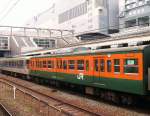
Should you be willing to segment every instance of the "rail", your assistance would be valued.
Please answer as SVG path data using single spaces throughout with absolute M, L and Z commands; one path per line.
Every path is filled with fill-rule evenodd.
M 0 106 L 5 113 L 6 115 L 11 116 L 12 116 L 12 115 L 3 104 L 0 103 Z
M 53 112 L 53 115 L 63 114 L 66 115 L 72 115 L 71 113 L 60 107 L 59 108 L 59 104 L 61 105 L 65 105 L 73 108 L 77 110 L 76 111 L 84 112 L 91 115 L 100 115 L 99 113 L 95 113 L 90 111 L 87 109 L 82 108 L 70 103 L 67 103 L 67 102 L 47 95 L 38 91 L 36 91 L 34 90 L 19 84 L 17 82 L 13 82 L 5 78 L 2 79 L 8 81 L 6 82 L 5 82 L 1 80 L 0 81 L 1 84 L 2 82 L 4 87 L 5 85 L 5 88 L 9 87 L 9 89 L 13 90 L 10 92 L 14 94 L 10 96 L 13 96 L 13 99 L 17 99 L 19 97 L 17 97 L 19 93 L 21 94 L 22 92 L 24 100 L 23 101 L 27 100 L 26 99 L 26 96 L 28 96 L 30 100 L 30 101 L 27 102 L 31 105 L 33 105 L 36 99 L 37 103 L 38 102 L 36 106 L 39 106 L 35 109 L 39 109 L 36 111 L 40 111 L 41 112 L 37 112 L 41 114 L 42 113 L 47 116 L 52 115 L 51 113 Z M 17 87 L 18 85 L 19 87 L 28 89 L 28 90 L 41 95 L 51 99 L 57 102 L 57 104 L 56 105 L 52 105 L 50 104 L 46 101 L 44 101 L 37 97 L 33 95 L 29 92 L 25 91 L 24 90 Z M 43 110 L 43 103 L 45 107 Z M 10 84 L 11 82 L 13 84 Z M 7 89 L 4 90 L 7 91 Z M 10 83 L 8 83 L 9 81 Z M 2 86 L 1 88 L 3 88 Z

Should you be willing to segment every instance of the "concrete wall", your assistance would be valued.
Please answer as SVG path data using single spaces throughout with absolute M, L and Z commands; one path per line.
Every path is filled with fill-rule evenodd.
M 52 4 L 48 10 L 42 13 L 36 17 L 36 21 L 35 18 L 35 17 L 27 23 L 30 27 L 30 25 L 38 27 L 42 26 L 45 27 L 52 28 L 67 29 L 74 30 L 77 35 L 82 33 L 91 32 L 100 32 L 106 34 L 108 33 L 108 29 L 118 29 L 118 25 L 119 21 L 118 19 L 119 5 L 119 0 L 53 0 Z M 87 2 L 87 13 L 77 17 L 73 18 L 62 23 L 60 23 L 58 22 L 60 14 L 78 6 L 83 3 Z M 100 3 L 99 5 L 95 3 Z

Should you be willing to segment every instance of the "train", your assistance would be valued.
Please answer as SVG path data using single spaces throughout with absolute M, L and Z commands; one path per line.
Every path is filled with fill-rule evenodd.
M 65 83 L 68 87 L 81 88 L 87 94 L 99 96 L 102 98 L 112 101 L 116 103 L 120 102 L 128 105 L 132 104 L 135 100 L 139 98 L 149 99 L 150 97 L 150 45 L 142 45 L 138 46 L 133 46 L 113 48 L 101 49 L 80 51 L 71 53 L 67 52 L 62 54 L 53 54 L 37 56 L 9 58 L 0 58 L 0 69 L 1 73 L 9 75 L 16 76 L 20 78 L 25 78 L 29 80 L 33 80 L 51 83 L 58 85 L 58 86 Z

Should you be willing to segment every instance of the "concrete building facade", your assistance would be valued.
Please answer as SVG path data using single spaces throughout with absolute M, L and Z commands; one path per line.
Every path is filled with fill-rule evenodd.
M 127 28 L 131 28 L 134 27 L 132 28 L 138 27 L 142 27 L 149 26 L 150 22 L 150 0 L 122 0 L 121 4 L 121 8 L 122 8 L 120 11 L 120 30 Z
M 26 26 L 41 27 L 52 28 L 56 28 L 64 30 L 65 29 L 70 30 L 74 30 L 75 35 L 79 35 L 83 34 L 92 33 L 106 34 L 112 33 L 118 30 L 119 22 L 118 16 L 119 12 L 119 4 L 118 0 L 53 0 L 52 6 L 47 10 L 34 17 L 30 20 L 27 22 Z

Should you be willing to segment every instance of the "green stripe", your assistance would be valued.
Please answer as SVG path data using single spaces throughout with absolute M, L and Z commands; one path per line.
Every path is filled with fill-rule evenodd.
M 143 95 L 145 94 L 145 90 L 144 86 L 143 81 L 132 80 L 122 79 L 112 78 L 108 78 L 100 77 L 100 78 L 89 76 L 84 76 L 84 79 L 83 80 L 77 79 L 77 75 L 72 74 L 58 73 L 54 73 L 43 71 L 30 71 L 30 74 L 37 77 L 45 78 L 49 78 L 53 79 L 67 82 L 76 84 L 80 84 L 83 85 L 96 87 L 106 89 L 113 90 L 117 91 L 130 93 Z

